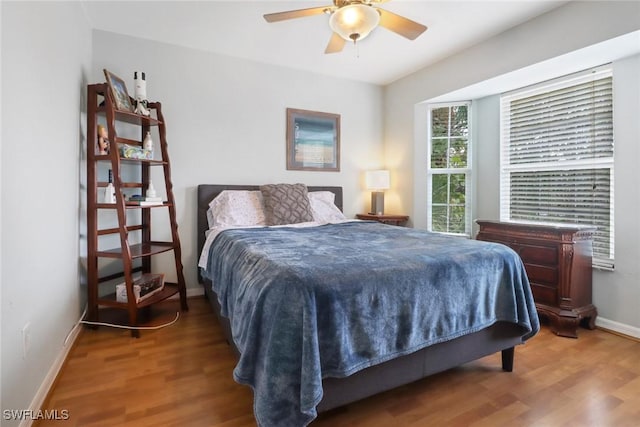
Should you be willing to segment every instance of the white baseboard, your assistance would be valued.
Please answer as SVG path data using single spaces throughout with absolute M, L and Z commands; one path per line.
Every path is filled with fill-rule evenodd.
M 31 413 L 36 414 L 42 407 L 49 392 L 53 386 L 56 379 L 72 347 L 79 335 L 82 328 L 78 325 L 76 325 L 66 338 L 65 343 L 63 343 L 63 347 L 53 363 L 39 388 L 30 405 L 30 409 Z M 19 427 L 32 427 L 33 420 L 27 417 L 20 422 Z
M 615 332 L 635 338 L 640 339 L 640 328 L 631 326 L 604 318 L 598 316 L 596 319 L 596 326 L 601 328 Z

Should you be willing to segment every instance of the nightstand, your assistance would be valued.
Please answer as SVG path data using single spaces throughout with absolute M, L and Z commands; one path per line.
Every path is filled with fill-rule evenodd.
M 408 220 L 410 216 L 404 215 L 398 215 L 384 214 L 380 215 L 376 214 L 356 214 L 356 219 L 367 220 L 374 220 L 386 224 L 398 226 L 403 226 Z

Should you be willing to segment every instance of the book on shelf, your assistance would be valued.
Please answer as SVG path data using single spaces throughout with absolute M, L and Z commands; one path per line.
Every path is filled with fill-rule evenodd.
M 162 197 L 158 196 L 143 196 L 139 194 L 134 194 L 129 196 L 126 200 L 126 201 L 131 203 L 132 204 L 136 204 L 139 202 L 157 202 L 162 203 L 163 201 Z
M 126 202 L 127 205 L 136 206 L 155 206 L 162 205 L 165 203 L 161 200 L 157 201 L 136 200 L 135 200 L 130 200 Z
M 145 273 L 134 279 L 133 290 L 136 302 L 136 304 L 163 290 L 164 286 L 164 274 Z M 128 302 L 126 284 L 122 283 L 117 285 L 116 286 L 116 300 L 119 302 Z

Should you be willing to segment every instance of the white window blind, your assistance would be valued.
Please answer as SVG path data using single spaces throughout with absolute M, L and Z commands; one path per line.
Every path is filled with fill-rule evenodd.
M 501 219 L 507 221 L 586 225 L 598 227 L 594 237 L 594 266 L 613 269 L 614 253 L 614 203 L 613 190 L 614 166 L 612 73 L 610 69 L 600 69 L 586 73 L 582 73 L 501 96 Z

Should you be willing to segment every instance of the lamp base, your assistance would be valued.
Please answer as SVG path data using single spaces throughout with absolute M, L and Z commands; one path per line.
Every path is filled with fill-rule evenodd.
M 384 215 L 384 191 L 376 191 L 371 193 L 371 210 L 370 214 L 379 215 Z

